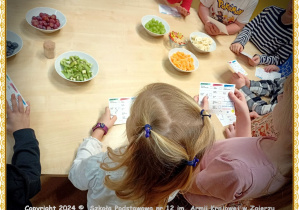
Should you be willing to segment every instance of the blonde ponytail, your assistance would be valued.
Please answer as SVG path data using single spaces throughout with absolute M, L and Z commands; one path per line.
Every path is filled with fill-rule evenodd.
M 117 152 L 108 149 L 108 157 L 118 165 L 112 167 L 108 164 L 100 164 L 104 170 L 111 171 L 117 170 L 121 168 L 125 168 L 125 173 L 121 180 L 111 180 L 108 175 L 105 178 L 105 185 L 116 193 L 119 198 L 135 201 L 136 206 L 144 206 L 153 207 L 166 205 L 169 195 L 176 190 L 186 191 L 190 186 L 195 168 L 186 164 L 186 161 L 191 161 L 196 157 L 200 158 L 205 150 L 214 142 L 214 131 L 209 118 L 200 116 L 201 109 L 195 101 L 188 95 L 174 86 L 162 83 L 155 83 L 145 87 L 139 94 L 136 99 L 131 108 L 130 118 L 127 121 L 127 135 L 129 142 L 128 146 Z M 146 123 L 150 125 L 150 136 L 146 135 L 148 132 L 145 127 Z

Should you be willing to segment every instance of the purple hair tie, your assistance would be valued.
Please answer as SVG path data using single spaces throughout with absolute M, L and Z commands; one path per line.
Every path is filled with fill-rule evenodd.
M 200 113 L 200 114 L 202 117 L 203 120 L 204 116 L 209 116 L 207 117 L 211 118 L 211 114 L 206 114 L 202 113 L 206 110 L 202 109 Z
M 185 163 L 189 166 L 191 166 L 195 167 L 199 161 L 199 159 L 195 157 L 194 158 L 192 161 L 187 161 L 187 163 Z
M 147 139 L 150 135 L 152 127 L 148 124 L 147 124 L 143 127 L 145 127 L 145 132 L 146 132 L 145 136 Z

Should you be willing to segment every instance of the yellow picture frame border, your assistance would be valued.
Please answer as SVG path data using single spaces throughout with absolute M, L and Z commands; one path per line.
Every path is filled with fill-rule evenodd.
M 0 0 L 0 28 L 1 26 L 0 35 L 0 97 L 1 97 L 0 104 L 0 117 L 1 115 L 0 124 L 0 186 L 0 209 L 6 209 L 6 151 L 5 153 L 6 145 L 6 106 L 5 108 L 6 100 L 6 93 L 5 89 L 6 85 L 6 23 L 6 0 Z M 299 133 L 298 129 L 299 129 L 298 121 L 299 117 L 299 102 L 298 67 L 298 57 L 299 53 L 298 46 L 299 39 L 298 32 L 299 6 L 298 4 L 299 0 L 294 0 L 293 3 L 294 12 L 293 18 L 294 16 L 293 32 L 294 36 L 293 38 L 294 42 L 293 49 L 294 54 L 293 65 L 293 86 L 294 90 L 293 97 L 293 108 L 294 112 L 293 125 L 293 140 L 294 144 L 293 151 L 294 156 L 293 159 L 293 172 L 294 176 L 293 193 L 293 209 L 299 209 L 299 205 L 298 203 L 299 197 L 298 180 L 299 182 L 298 169 L 298 154 L 299 144 L 298 139 Z

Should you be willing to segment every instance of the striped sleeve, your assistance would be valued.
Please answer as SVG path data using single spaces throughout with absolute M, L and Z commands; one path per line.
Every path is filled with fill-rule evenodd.
M 243 86 L 240 90 L 240 92 L 242 92 L 245 97 L 249 110 L 250 111 L 254 111 L 258 113 L 259 115 L 263 115 L 268 113 L 272 111 L 274 108 L 276 104 L 277 103 L 269 104 L 263 100 L 258 96 L 257 96 L 253 93 L 250 90 L 247 86 Z
M 240 43 L 244 47 L 247 42 L 250 41 L 254 44 L 261 53 L 260 58 L 260 64 L 279 65 L 285 62 L 288 58 L 292 52 L 293 44 L 292 37 L 293 39 L 293 34 L 292 25 L 284 25 L 281 21 L 281 17 L 285 10 L 281 8 L 275 6 L 271 6 L 266 8 L 257 16 L 249 23 L 245 26 L 236 39 L 233 43 Z
M 286 77 L 281 77 L 283 78 L 278 78 L 274 80 L 265 80 L 255 81 L 251 80 L 250 83 L 250 91 L 254 93 L 259 96 L 262 96 L 275 97 L 283 90 L 283 86 L 286 79 Z
M 293 46 L 292 43 L 288 43 L 287 45 L 282 45 L 281 48 L 279 48 L 275 55 L 270 56 L 266 54 L 264 54 L 260 55 L 260 63 L 258 64 L 278 65 L 280 65 L 284 63 L 290 56 L 290 54 L 292 51 Z
M 245 25 L 245 26 L 238 35 L 232 44 L 236 43 L 240 43 L 244 48 L 246 44 L 250 39 L 252 34 L 252 33 L 254 30 L 254 28 L 258 26 L 260 22 L 261 18 L 263 12 L 258 15 L 251 21 Z

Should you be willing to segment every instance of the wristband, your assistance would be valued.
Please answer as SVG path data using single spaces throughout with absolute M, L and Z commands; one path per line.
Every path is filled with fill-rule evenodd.
M 98 128 L 100 128 L 104 130 L 104 135 L 106 135 L 109 129 L 108 128 L 104 123 L 97 123 L 96 125 L 92 127 L 93 132 Z

